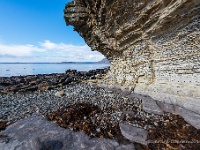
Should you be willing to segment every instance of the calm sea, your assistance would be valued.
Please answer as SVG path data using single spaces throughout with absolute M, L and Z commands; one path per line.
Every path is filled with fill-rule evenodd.
M 56 63 L 36 63 L 38 64 L 33 63 L 31 64 L 0 64 L 0 77 L 6 77 L 24 75 L 30 75 L 43 74 L 60 73 L 64 73 L 66 70 L 71 69 L 79 71 L 87 71 L 95 69 L 101 69 L 109 66 L 109 64 L 97 64 L 93 63 L 87 64 L 65 63 Z

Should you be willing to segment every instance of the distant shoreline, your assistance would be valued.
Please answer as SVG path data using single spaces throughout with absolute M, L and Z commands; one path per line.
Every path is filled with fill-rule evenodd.
M 108 64 L 110 63 L 100 62 L 0 62 L 0 64 Z
M 0 64 L 110 64 L 110 62 L 105 58 L 101 60 L 96 62 L 0 62 Z
M 17 63 L 11 62 L 13 63 L 0 63 L 0 77 L 6 77 L 24 75 L 29 75 L 44 74 L 59 73 L 63 73 L 68 69 L 80 71 L 86 71 L 104 68 L 110 66 L 110 64 L 102 63 L 97 63 L 89 62 L 79 63 L 81 62 L 76 63 L 70 62 L 56 63 L 48 62 L 50 63 L 44 62 L 33 62 L 35 63 L 23 62 Z

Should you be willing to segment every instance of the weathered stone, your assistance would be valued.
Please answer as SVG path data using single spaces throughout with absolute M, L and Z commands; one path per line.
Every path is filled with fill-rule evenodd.
M 140 143 L 144 145 L 147 145 L 147 137 L 148 131 L 144 129 L 136 127 L 133 126 L 125 123 L 120 123 L 120 129 L 123 136 L 129 140 L 135 142 Z
M 68 129 L 64 129 L 59 127 L 55 124 L 44 119 L 40 117 L 34 116 L 21 120 L 9 126 L 8 127 L 5 131 L 1 132 L 0 133 L 4 138 L 0 138 L 0 149 L 3 150 L 14 150 L 16 149 L 25 150 L 29 149 L 34 150 L 93 150 L 91 149 L 100 150 L 113 150 L 117 149 L 124 150 L 133 150 L 135 149 L 133 144 L 124 145 L 120 145 L 117 141 L 106 139 L 89 138 L 87 135 L 82 132 L 74 132 Z
M 107 75 L 105 82 L 108 86 L 125 87 L 128 89 L 133 89 L 135 93 L 147 95 L 156 100 L 170 104 L 179 106 L 188 110 L 193 111 L 200 115 L 200 47 L 200 0 L 184 0 L 180 1 L 170 0 L 153 0 L 149 1 L 143 0 L 95 0 L 91 1 L 75 0 L 65 6 L 65 20 L 67 24 L 73 25 L 75 30 L 83 37 L 92 50 L 98 50 L 107 57 L 110 62 L 110 71 Z
M 55 93 L 55 96 L 60 97 L 62 97 L 66 95 L 64 91 L 62 90 L 63 91 L 59 91 Z

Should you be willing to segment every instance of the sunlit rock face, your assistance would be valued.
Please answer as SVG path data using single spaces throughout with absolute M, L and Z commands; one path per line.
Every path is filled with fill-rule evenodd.
M 131 89 L 136 93 L 150 96 L 154 99 L 168 103 L 177 105 L 200 114 L 200 0 L 76 0 L 67 4 L 64 12 L 67 25 L 73 25 L 75 30 L 84 38 L 86 42 L 92 49 L 100 52 L 106 56 L 111 63 L 110 70 L 105 81 L 108 85 Z

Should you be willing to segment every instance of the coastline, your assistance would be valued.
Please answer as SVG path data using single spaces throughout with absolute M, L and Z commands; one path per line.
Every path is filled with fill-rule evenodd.
M 6 63 L 4 64 L 0 63 L 0 77 L 4 77 L 19 76 L 40 75 L 51 74 L 56 74 L 63 73 L 68 69 L 80 71 L 84 71 L 88 72 L 89 70 L 102 69 L 108 67 L 109 67 L 109 63 L 96 63 L 88 62 L 78 63 L 72 62 L 74 63 Z
M 1 121 L 0 119 L 3 131 L 7 125 L 11 125 L 21 119 L 26 118 L 32 115 L 36 115 L 44 117 L 56 123 L 60 126 L 75 131 L 84 131 L 89 137 L 106 138 L 117 140 L 120 143 L 133 144 L 135 141 L 126 140 L 125 132 L 124 128 L 128 125 L 129 126 L 143 129 L 143 131 L 148 131 L 146 135 L 146 139 L 143 137 L 135 142 L 139 143 L 140 148 L 144 150 L 147 145 L 150 148 L 166 147 L 166 143 L 155 143 L 155 141 L 170 140 L 175 140 L 180 141 L 185 139 L 183 137 L 189 137 L 194 140 L 198 140 L 199 131 L 184 121 L 184 119 L 177 115 L 166 113 L 159 115 L 142 111 L 142 99 L 133 96 L 131 97 L 123 93 L 123 91 L 107 89 L 102 87 L 98 84 L 98 80 L 102 80 L 109 68 L 104 69 L 99 69 L 87 72 L 78 72 L 75 70 L 67 70 L 65 74 L 59 74 L 28 76 L 9 77 L 1 78 L 1 96 Z M 189 148 L 199 143 L 183 143 L 185 147 Z M 65 122 L 59 120 L 65 120 L 66 117 L 72 119 Z M 81 116 L 86 110 L 91 110 L 88 112 Z M 197 134 L 190 134 L 190 131 Z M 182 137 L 177 135 L 181 133 Z M 149 143 L 146 141 L 152 141 Z
M 19 91 L 23 92 L 28 91 L 39 91 L 48 90 L 52 89 L 56 87 L 61 87 L 66 85 L 80 82 L 85 80 L 92 79 L 102 79 L 103 77 L 109 69 L 109 67 L 102 69 L 91 70 L 87 72 L 85 71 L 70 70 L 70 69 L 65 71 L 65 73 L 61 73 L 43 74 L 34 75 L 18 76 L 4 77 L 0 77 L 0 94 Z

